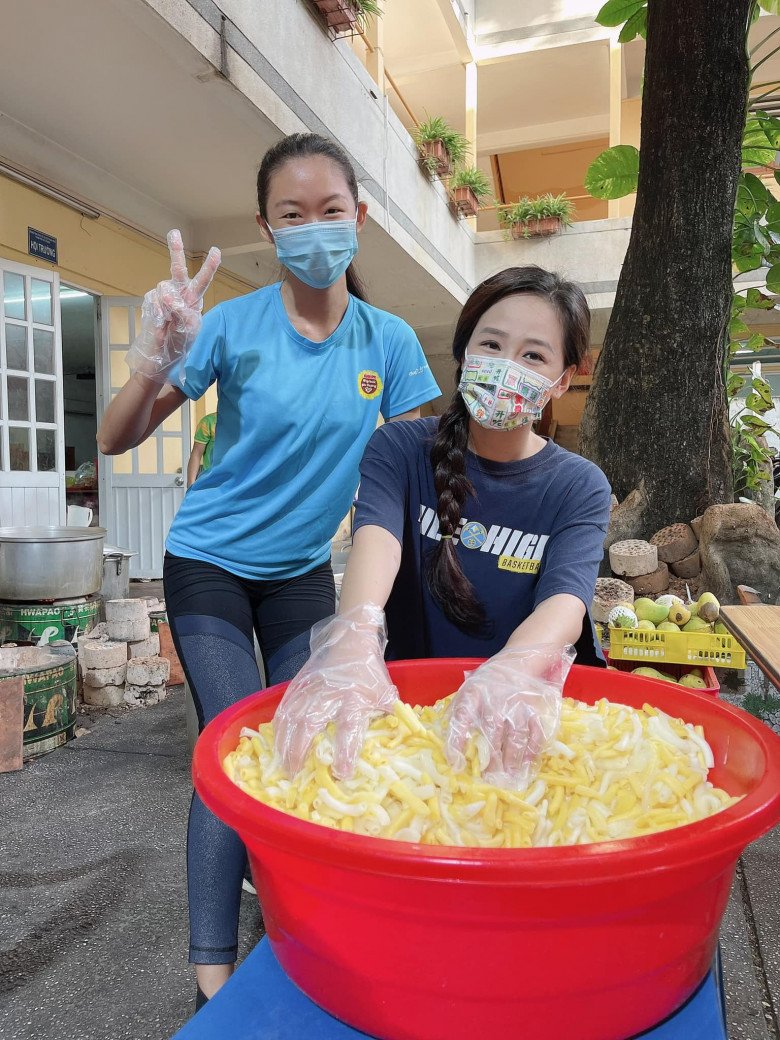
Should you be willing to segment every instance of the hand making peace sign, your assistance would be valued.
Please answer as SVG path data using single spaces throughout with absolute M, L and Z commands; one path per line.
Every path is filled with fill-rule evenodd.
M 159 382 L 165 382 L 170 370 L 189 350 L 196 337 L 200 327 L 203 298 L 220 264 L 220 251 L 215 247 L 211 248 L 201 268 L 193 278 L 189 278 L 181 233 L 173 229 L 167 237 L 171 263 L 171 279 L 163 281 L 145 295 L 142 306 L 141 329 L 128 354 L 128 363 L 131 369 Z

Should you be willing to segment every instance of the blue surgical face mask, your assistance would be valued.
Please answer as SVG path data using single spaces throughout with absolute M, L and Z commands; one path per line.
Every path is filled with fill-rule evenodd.
M 319 221 L 275 230 L 271 229 L 279 261 L 292 273 L 302 281 L 313 288 L 323 289 L 332 285 L 343 275 L 357 251 L 356 219 Z

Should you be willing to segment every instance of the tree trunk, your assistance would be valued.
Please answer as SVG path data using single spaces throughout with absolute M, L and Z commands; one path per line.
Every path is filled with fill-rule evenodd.
M 647 45 L 641 131 L 641 157 L 636 206 L 629 246 L 617 289 L 614 306 L 581 426 L 581 451 L 601 466 L 621 500 L 643 479 L 649 502 L 645 515 L 647 537 L 663 526 L 702 514 L 708 505 L 732 501 L 731 457 L 723 370 L 732 286 L 731 254 L 732 226 L 749 81 L 746 34 L 750 0 L 649 0 Z

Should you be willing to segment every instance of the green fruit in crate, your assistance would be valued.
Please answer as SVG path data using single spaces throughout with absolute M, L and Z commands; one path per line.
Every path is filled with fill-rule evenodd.
M 652 621 L 644 619 L 640 619 L 638 622 L 637 627 L 638 630 L 648 630 L 655 631 L 656 627 Z
M 720 608 L 720 604 L 717 598 L 711 592 L 706 592 L 700 595 L 698 602 L 698 616 L 708 623 L 715 623 L 718 619 Z
M 679 679 L 679 685 L 691 689 L 706 689 L 706 681 L 700 676 L 692 673 L 688 673 Z
M 638 622 L 636 615 L 632 609 L 625 606 L 617 606 L 611 610 L 608 616 L 608 626 L 621 629 L 636 629 Z
M 657 631 L 672 632 L 679 632 L 680 630 L 678 626 L 674 623 L 670 621 L 664 621 L 657 626 Z
M 682 604 L 673 604 L 669 611 L 668 620 L 679 627 L 682 627 L 691 620 L 691 615 L 687 608 Z
M 699 608 L 698 602 L 690 602 L 686 604 L 686 605 L 692 617 L 697 616 Z
M 660 605 L 647 597 L 637 598 L 633 606 L 634 611 L 640 623 L 644 621 L 651 622 L 654 626 L 665 620 L 668 615 L 668 608 L 663 605 Z
M 704 621 L 701 617 L 692 617 L 683 627 L 682 632 L 689 632 L 708 633 L 712 631 L 712 626 Z
M 702 679 L 704 679 L 704 674 L 701 668 L 696 667 L 689 670 L 686 674 L 691 675 L 697 676 Z
M 724 623 L 719 620 L 714 624 L 714 633 L 722 635 L 726 635 L 730 634 L 727 628 Z
M 631 670 L 633 675 L 635 675 L 662 681 L 672 681 L 668 675 L 648 666 L 642 666 Z

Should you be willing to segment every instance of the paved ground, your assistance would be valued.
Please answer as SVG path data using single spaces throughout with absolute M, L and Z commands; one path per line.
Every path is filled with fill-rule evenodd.
M 190 788 L 183 694 L 179 691 L 161 705 L 145 710 L 81 717 L 91 731 L 60 750 L 29 763 L 23 772 L 0 776 L 0 1039 L 5 1040 L 167 1040 L 192 1011 L 194 986 L 186 960 L 186 891 L 183 866 L 185 824 Z M 779 1040 L 780 978 L 780 833 L 778 829 L 748 850 L 742 862 L 721 935 L 727 980 L 731 1040 Z M 254 897 L 244 896 L 241 943 L 246 952 L 261 934 L 262 925 Z
M 23 772 L 0 777 L 0 1039 L 18 1040 L 164 1040 L 192 1014 L 195 987 L 186 958 L 186 888 L 183 865 L 186 815 L 191 791 L 184 716 L 184 697 L 181 691 L 156 708 L 80 720 L 94 727 L 69 745 L 28 764 Z M 255 897 L 244 896 L 242 938 L 245 952 L 262 932 Z

